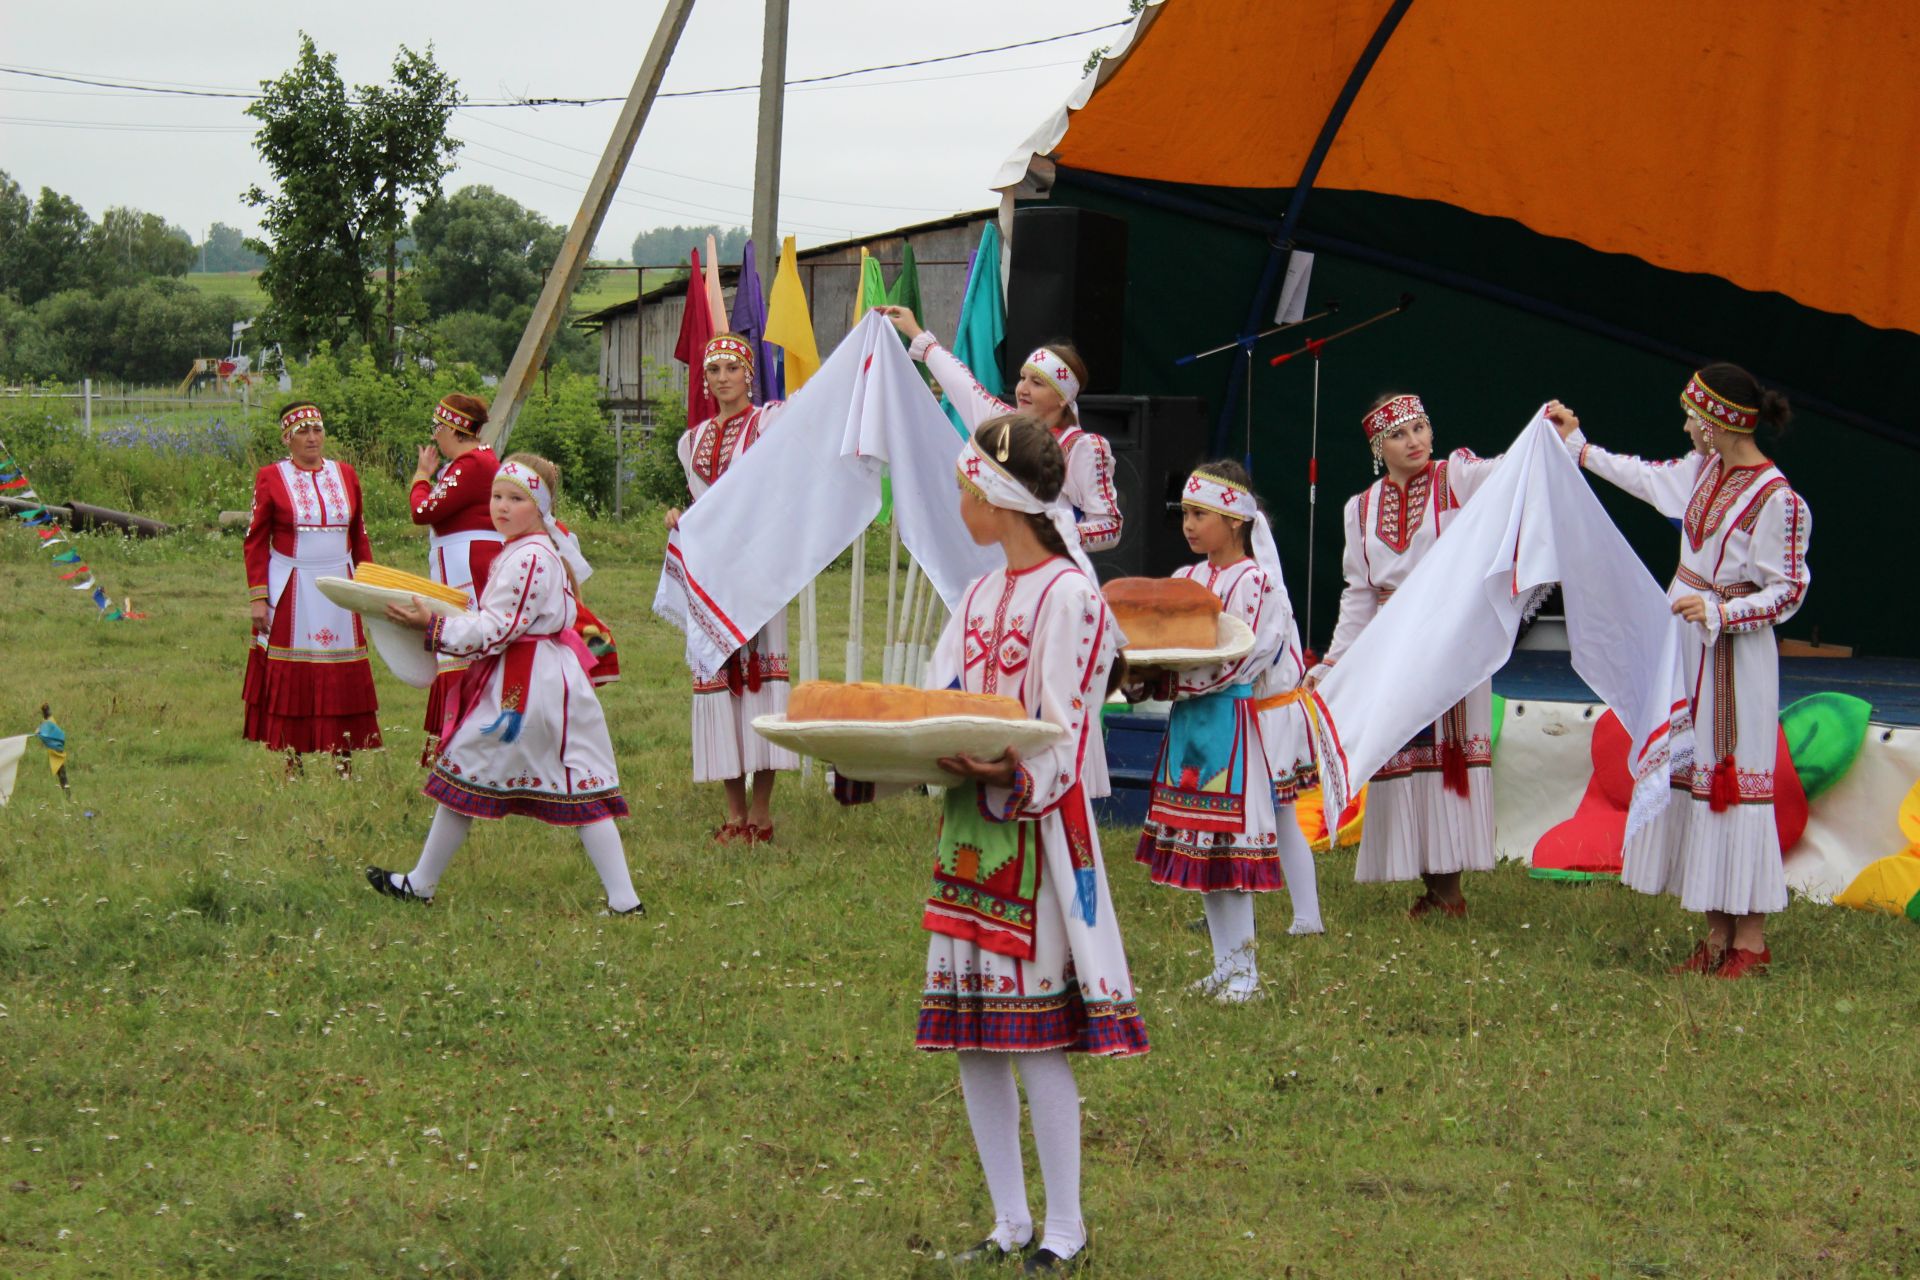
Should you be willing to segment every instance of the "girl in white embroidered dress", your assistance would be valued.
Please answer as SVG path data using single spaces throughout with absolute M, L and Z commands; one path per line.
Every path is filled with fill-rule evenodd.
M 606 723 L 589 676 L 594 659 L 577 633 L 572 572 L 555 543 L 552 507 L 558 472 L 549 461 L 517 453 L 499 467 L 490 490 L 490 513 L 506 544 L 491 566 L 478 609 L 451 616 L 430 614 L 418 603 L 387 606 L 392 620 L 425 632 L 428 651 L 453 654 L 469 660 L 443 745 L 423 792 L 439 805 L 417 865 L 404 875 L 369 866 L 366 879 L 381 894 L 427 903 L 474 820 L 519 814 L 575 829 L 604 886 L 609 913 L 619 915 L 643 914 L 614 821 L 627 815 Z
M 797 755 L 764 739 L 750 728 L 756 716 L 784 713 L 788 701 L 789 669 L 786 616 L 783 609 L 734 654 L 711 682 L 695 678 L 692 715 L 694 782 L 723 782 L 728 817 L 713 835 L 717 843 L 768 843 L 774 836 L 771 805 L 777 771 L 798 769 Z M 746 338 L 730 333 L 716 336 L 708 345 L 703 368 L 707 386 L 720 406 L 718 414 L 683 434 L 677 446 L 692 501 L 696 501 L 723 476 L 780 413 L 782 403 L 751 404 L 753 346 Z M 666 512 L 666 527 L 677 528 L 681 508 Z
M 1089 764 L 1104 753 L 1098 716 L 1118 664 L 1116 635 L 1097 585 L 1077 563 L 1071 514 L 1058 499 L 1063 460 L 1049 434 L 1033 419 L 1015 416 L 982 425 L 960 457 L 961 514 L 975 542 L 1002 546 L 1008 563 L 973 583 L 938 643 L 926 684 L 1017 698 L 1031 715 L 1068 731 L 1056 745 L 1023 760 L 1015 752 L 991 762 L 960 755 L 939 762 L 956 777 L 923 923 L 931 932 L 916 1043 L 924 1051 L 956 1051 L 964 1098 L 996 1218 L 992 1233 L 956 1261 L 1003 1260 L 1035 1238 L 1023 1172 L 1015 1065 L 1026 1092 L 1046 1195 L 1046 1218 L 1028 1271 L 1049 1269 L 1076 1255 L 1086 1242 L 1079 1197 L 1079 1096 L 1067 1053 L 1129 1057 L 1150 1048 L 1128 969 L 1087 790 Z M 949 867 L 946 851 L 963 819 L 982 849 Z M 845 804 L 873 799 L 875 787 L 836 779 L 836 796 Z M 987 847 L 999 848 L 1008 861 L 989 874 Z
M 1779 707 L 1777 647 L 1772 632 L 1802 605 L 1809 583 L 1810 510 L 1754 440 L 1757 426 L 1777 434 L 1791 416 L 1787 400 L 1735 365 L 1715 364 L 1696 372 L 1680 397 L 1694 453 L 1660 463 L 1608 452 L 1587 442 L 1572 411 L 1555 401 L 1548 411 L 1577 463 L 1682 523 L 1679 566 L 1669 592 L 1692 692 L 1697 758 L 1672 770 L 1673 801 L 1623 849 L 1622 881 L 1643 892 L 1676 894 L 1686 910 L 1706 913 L 1708 933 L 1676 971 L 1736 978 L 1764 972 L 1771 958 L 1764 931 L 1766 914 L 1786 909 L 1788 897 L 1773 805 Z
M 1014 406 L 1004 403 L 981 387 L 971 370 L 919 325 L 911 309 L 891 305 L 880 309 L 910 343 L 911 358 L 924 362 L 969 432 L 988 419 L 1016 412 L 1034 417 L 1054 435 L 1067 461 L 1062 493 L 1075 512 L 1083 548 L 1090 554 L 1110 549 L 1120 541 L 1122 521 L 1114 485 L 1114 465 L 1111 447 L 1104 437 L 1085 431 L 1079 424 L 1077 397 L 1088 381 L 1085 363 L 1070 343 L 1049 343 L 1030 354 L 1014 390 Z
M 1408 911 L 1413 919 L 1438 911 L 1453 917 L 1466 914 L 1461 874 L 1494 869 L 1490 684 L 1477 687 L 1432 727 L 1411 741 L 1371 778 L 1355 879 L 1363 883 L 1422 879 L 1425 890 Z M 1443 461 L 1433 460 L 1433 426 L 1418 396 L 1400 394 L 1381 397 L 1362 419 L 1376 466 L 1387 473 L 1345 504 L 1345 586 L 1335 633 L 1323 662 L 1306 676 L 1310 688 L 1341 657 L 1397 587 L 1407 579 L 1459 509 L 1493 471 L 1498 459 L 1481 460 L 1462 448 Z M 1416 666 L 1421 655 L 1408 654 L 1409 663 Z
M 1150 866 L 1153 883 L 1202 893 L 1215 959 L 1214 970 L 1193 987 L 1226 1003 L 1242 1003 L 1258 991 L 1252 894 L 1288 887 L 1294 902 L 1293 934 L 1322 933 L 1312 855 L 1292 809 L 1303 768 L 1311 768 L 1304 708 L 1298 705 L 1258 706 L 1296 688 L 1303 673 L 1298 634 L 1273 542 L 1246 471 L 1237 461 L 1217 461 L 1196 469 L 1183 494 L 1183 532 L 1191 549 L 1207 558 L 1172 575 L 1202 583 L 1255 633 L 1254 648 L 1241 658 L 1204 668 L 1154 674 L 1134 668 L 1129 697 L 1150 695 L 1176 702 L 1175 718 L 1213 698 L 1234 701 L 1232 722 L 1216 720 L 1214 737 L 1171 721 L 1155 779 L 1181 789 L 1168 796 L 1156 785 L 1154 810 L 1181 811 L 1186 784 L 1172 755 L 1206 761 L 1201 770 L 1225 776 L 1224 792 L 1194 797 L 1195 824 L 1148 817 L 1136 853 L 1136 861 Z M 1217 810 L 1230 802 L 1238 772 L 1240 820 Z M 1213 779 L 1195 777 L 1194 786 L 1205 788 Z

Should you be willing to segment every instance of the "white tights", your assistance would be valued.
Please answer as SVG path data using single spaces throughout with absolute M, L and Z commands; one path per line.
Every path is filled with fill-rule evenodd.
M 631 879 L 620 836 L 612 818 L 577 828 L 585 850 L 603 884 L 609 909 L 616 911 L 632 910 L 640 901 Z M 433 897 L 440 879 L 472 827 L 472 818 L 441 805 L 437 810 L 416 866 L 404 876 L 408 886 L 418 896 Z M 401 877 L 389 876 L 396 888 L 401 886 Z
M 1293 920 L 1288 933 L 1299 935 L 1324 933 L 1318 900 L 1314 854 L 1300 830 L 1290 804 L 1279 807 L 1278 816 L 1278 853 L 1293 909 Z
M 1027 1204 L 1020 1140 L 1020 1110 L 1014 1070 L 1016 1060 L 1026 1093 L 1045 1190 L 1047 1214 L 1041 1245 L 1064 1259 L 1078 1252 L 1087 1241 L 1080 1206 L 1080 1111 L 1076 1084 L 1064 1049 L 1032 1053 L 960 1051 L 957 1056 L 964 1098 L 995 1213 L 995 1226 L 990 1238 L 1010 1252 L 1032 1240 L 1034 1226 Z

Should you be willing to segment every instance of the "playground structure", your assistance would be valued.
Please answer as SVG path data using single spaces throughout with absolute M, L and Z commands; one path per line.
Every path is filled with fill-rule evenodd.
M 188 398 L 196 391 L 215 385 L 231 394 L 238 388 L 262 386 L 265 380 L 264 371 L 254 368 L 255 360 L 242 351 L 242 335 L 254 326 L 255 320 L 236 321 L 232 327 L 229 352 L 223 357 L 204 357 L 195 359 L 176 389 L 178 395 Z M 276 343 L 273 348 L 277 355 L 280 345 Z

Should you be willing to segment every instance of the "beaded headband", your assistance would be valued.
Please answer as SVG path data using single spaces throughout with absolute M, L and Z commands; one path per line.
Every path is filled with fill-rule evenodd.
M 1430 421 L 1421 401 L 1417 396 L 1409 394 L 1393 397 L 1363 417 L 1363 428 L 1370 443 L 1394 428 L 1416 421 Z
M 282 414 L 280 421 L 280 428 L 283 435 L 288 434 L 303 424 L 310 422 L 317 423 L 324 429 L 324 418 L 322 412 L 317 406 L 310 404 L 302 404 L 291 407 Z
M 1251 520 L 1258 513 L 1258 505 L 1250 491 L 1241 486 L 1212 475 L 1194 472 L 1186 484 L 1181 497 L 1182 505 L 1201 508 L 1236 521 Z
M 1079 381 L 1064 359 L 1048 348 L 1042 347 L 1031 352 L 1023 366 L 1023 372 L 1032 371 L 1045 381 L 1069 404 L 1075 403 L 1081 389 Z
M 476 430 L 474 418 L 449 404 L 447 399 L 442 399 L 433 410 L 433 420 L 438 424 L 446 426 L 457 433 L 467 435 L 475 434 Z
M 517 462 L 510 461 L 501 465 L 495 473 L 495 481 L 506 480 L 520 487 L 532 497 L 539 509 L 543 518 L 551 518 L 553 499 L 551 491 L 545 482 L 533 469 Z
M 1680 397 L 1683 408 L 1709 425 L 1724 428 L 1742 434 L 1750 434 L 1755 431 L 1758 421 L 1758 409 L 1738 405 L 1713 391 L 1703 381 L 1697 371 L 1689 380 Z
M 739 338 L 727 335 L 712 338 L 705 347 L 702 363 L 703 367 L 717 358 L 731 358 L 751 367 L 754 359 L 752 345 Z

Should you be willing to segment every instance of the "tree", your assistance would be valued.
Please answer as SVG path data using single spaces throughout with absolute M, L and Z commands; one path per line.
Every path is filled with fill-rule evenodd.
M 476 185 L 428 202 L 414 219 L 415 273 L 423 298 L 434 316 L 448 317 L 458 312 L 482 312 L 501 318 L 536 301 L 543 282 L 543 269 L 552 266 L 566 230 L 488 186 Z
M 111 207 L 90 230 L 87 237 L 88 279 L 99 289 L 122 287 L 153 276 L 184 276 L 195 260 L 195 250 L 188 232 L 167 224 L 159 215 L 124 207 Z
M 460 98 L 457 85 L 434 64 L 431 48 L 422 55 L 402 45 L 394 59 L 390 86 L 357 86 L 350 95 L 338 74 L 335 54 L 322 55 L 304 32 L 297 65 L 276 80 L 262 82 L 263 96 L 246 110 L 261 123 L 254 144 L 279 185 L 272 194 L 255 185 L 243 195 L 249 205 L 265 209 L 260 220 L 268 242 L 249 241 L 249 247 L 267 256 L 260 283 L 272 302 L 270 320 L 278 336 L 302 345 L 354 337 L 390 348 L 399 243 L 411 205 L 436 197 L 459 144 L 446 131 Z M 386 270 L 386 328 L 376 332 L 376 301 L 367 279 L 383 258 Z
M 0 294 L 13 294 L 18 287 L 18 265 L 25 248 L 24 237 L 32 215 L 32 201 L 6 171 L 0 170 Z
M 705 260 L 705 238 L 710 234 L 715 236 L 719 259 L 722 264 L 732 264 L 741 262 L 743 248 L 749 237 L 748 229 L 742 227 L 724 228 L 717 225 L 700 226 L 674 226 L 642 232 L 633 243 L 633 262 L 639 266 L 686 265 L 689 251 L 697 247 Z
M 209 272 L 254 271 L 264 266 L 265 258 L 248 247 L 242 233 L 237 229 L 216 221 L 210 230 L 207 239 L 199 248 L 200 260 L 196 269 Z
M 92 221 L 79 204 L 44 186 L 27 222 L 15 238 L 18 248 L 9 264 L 8 288 L 21 302 L 31 304 L 82 281 L 87 263 L 87 240 Z

